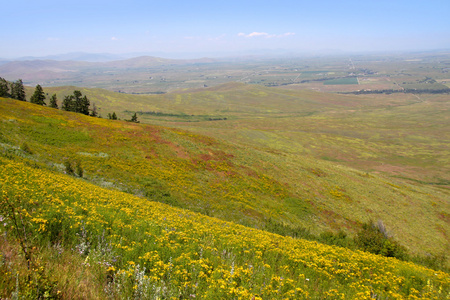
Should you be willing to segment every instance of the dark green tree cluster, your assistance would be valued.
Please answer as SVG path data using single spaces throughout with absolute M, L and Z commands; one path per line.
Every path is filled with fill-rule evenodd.
M 90 115 L 90 116 L 94 117 L 98 117 L 98 113 L 97 108 L 94 102 L 93 105 Z
M 24 87 L 23 83 L 21 79 L 19 79 L 11 84 L 11 98 L 16 99 L 22 101 L 26 101 L 26 96 Z
M 25 96 L 25 91 L 22 80 L 20 79 L 14 82 L 10 83 L 3 78 L 0 77 L 0 97 L 8 97 L 22 101 L 26 101 Z
M 80 113 L 87 115 L 89 115 L 89 110 L 90 102 L 87 96 L 83 96 L 81 92 L 79 90 L 75 90 L 72 95 L 65 96 L 65 97 L 62 103 L 62 108 L 63 110 L 75 112 Z
M 4 78 L 0 77 L 0 97 L 5 97 L 3 98 L 10 97 L 9 88 L 9 84 Z
M 109 118 L 107 119 L 113 120 L 117 120 L 118 118 L 115 112 L 111 113 L 113 114 L 109 113 L 108 113 L 107 117 Z

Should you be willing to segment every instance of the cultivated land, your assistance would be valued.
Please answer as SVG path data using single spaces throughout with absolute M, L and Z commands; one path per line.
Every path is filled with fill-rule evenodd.
M 150 94 L 161 93 L 188 88 L 199 88 L 215 86 L 229 82 L 236 82 L 284 87 L 290 89 L 311 89 L 330 92 L 353 92 L 361 90 L 400 90 L 411 88 L 430 90 L 439 90 L 447 87 L 450 67 L 450 57 L 448 52 L 430 52 L 424 53 L 389 55 L 364 55 L 297 58 L 274 58 L 218 59 L 174 60 L 151 57 L 142 57 L 121 61 L 95 63 L 68 61 L 47 61 L 41 60 L 12 62 L 0 65 L 0 75 L 9 80 L 23 79 L 24 83 L 33 86 L 40 84 L 44 86 L 65 86 L 69 85 L 93 88 L 102 88 L 117 92 Z M 427 76 L 434 81 L 426 81 Z
M 44 87 L 44 91 L 61 99 L 78 89 L 96 104 L 102 117 L 115 111 L 120 119 L 129 119 L 136 111 L 140 124 L 89 117 L 9 99 L 0 99 L 0 186 L 2 193 L 3 240 L 0 267 L 6 275 L 0 283 L 2 297 L 10 297 L 16 291 L 34 296 L 39 293 L 74 298 L 183 298 L 194 297 L 216 299 L 286 298 L 363 299 L 386 297 L 393 299 L 418 298 L 446 299 L 449 294 L 450 276 L 446 273 L 358 251 L 278 235 L 274 233 L 318 240 L 351 248 L 346 237 L 334 242 L 326 238 L 328 232 L 344 232 L 352 238 L 368 220 L 382 221 L 392 238 L 414 255 L 432 258 L 448 252 L 450 242 L 449 95 L 444 93 L 339 94 L 314 91 L 314 85 L 337 88 L 363 85 L 361 78 L 347 73 L 338 78 L 323 77 L 322 70 L 307 75 L 321 80 L 273 87 L 239 82 L 232 82 L 206 87 L 191 83 L 193 88 L 157 95 L 131 95 L 97 88 L 65 87 Z M 422 55 L 420 60 L 396 59 L 399 65 L 413 64 L 417 70 L 416 88 L 422 90 L 439 83 L 445 67 Z M 335 58 L 322 61 L 321 69 L 328 65 L 337 74 Z M 68 162 L 79 167 L 73 176 L 66 175 Z M 346 61 L 349 68 L 358 67 L 359 59 Z M 392 67 L 386 76 L 391 80 L 396 69 Z M 23 256 L 28 257 L 32 267 L 28 267 Z M 435 267 L 445 268 L 445 260 Z M 379 78 L 366 75 L 367 81 Z M 285 68 L 274 63 L 274 68 Z

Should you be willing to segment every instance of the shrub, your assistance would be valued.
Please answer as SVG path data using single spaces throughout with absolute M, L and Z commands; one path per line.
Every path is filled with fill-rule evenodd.
M 79 177 L 83 177 L 83 170 L 80 162 L 78 160 L 76 167 L 76 173 Z
M 407 260 L 408 256 L 406 248 L 401 245 L 390 237 L 386 228 L 383 223 L 379 221 L 375 224 L 372 220 L 367 223 L 363 224 L 362 228 L 357 234 L 354 239 L 357 247 L 364 251 L 370 252 L 376 254 L 388 257 L 394 257 L 403 260 Z
M 64 163 L 66 174 L 71 175 L 75 174 L 74 173 L 74 170 L 71 163 L 69 162 L 71 161 L 65 161 Z

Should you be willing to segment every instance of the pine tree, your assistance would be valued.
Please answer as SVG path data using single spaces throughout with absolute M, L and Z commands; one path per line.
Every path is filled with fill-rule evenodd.
M 72 95 L 67 95 L 69 96 L 65 96 L 62 103 L 62 110 L 69 111 L 75 111 L 74 108 L 74 96 Z
M 74 99 L 74 109 L 73 111 L 87 115 L 89 115 L 89 109 L 90 103 L 89 99 L 85 96 L 83 96 L 81 92 L 79 90 L 75 90 L 73 93 Z
M 82 99 L 82 94 L 79 90 L 75 90 L 73 93 L 73 99 L 74 103 L 73 104 L 74 112 L 81 112 L 82 108 L 82 102 L 81 97 Z
M 10 97 L 9 91 L 9 87 L 8 83 L 5 79 L 0 77 L 0 97 Z
M 131 119 L 131 122 L 139 123 L 138 118 L 137 120 L 137 115 L 135 112 Z
M 85 96 L 81 98 L 80 112 L 79 110 L 79 112 L 85 115 L 89 115 L 89 110 L 90 102 L 86 95 Z
M 62 108 L 63 110 L 75 112 L 80 113 L 87 115 L 89 115 L 89 110 L 90 102 L 87 96 L 83 96 L 81 92 L 78 90 L 74 90 L 73 95 L 65 96 L 65 97 L 62 103 Z
M 108 119 L 115 120 L 117 120 L 117 116 L 115 112 L 111 113 L 113 114 L 109 113 L 108 114 Z
M 56 94 L 53 94 L 50 99 L 49 106 L 49 107 L 58 109 L 57 98 Z
M 22 101 L 26 101 L 26 97 L 24 88 L 23 83 L 21 79 L 18 80 L 11 84 L 11 98 L 13 98 Z
M 40 105 L 46 105 L 44 100 L 46 98 L 43 90 L 41 86 L 38 84 L 35 89 L 34 94 L 31 96 L 30 101 L 32 103 Z

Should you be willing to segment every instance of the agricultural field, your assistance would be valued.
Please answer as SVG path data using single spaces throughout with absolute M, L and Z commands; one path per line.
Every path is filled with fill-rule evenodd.
M 127 60 L 101 63 L 44 61 L 13 62 L 0 65 L 0 74 L 5 78 L 12 81 L 22 77 L 25 84 L 33 86 L 40 84 L 44 86 L 75 86 L 106 89 L 112 91 L 131 94 L 156 94 L 186 89 L 212 87 L 231 82 L 237 82 L 281 87 L 291 89 L 310 89 L 328 92 L 355 92 L 361 90 L 402 90 L 402 84 L 408 84 L 430 78 L 440 83 L 450 78 L 449 74 L 450 58 L 447 52 L 426 53 L 372 55 L 355 55 L 279 58 L 269 58 L 259 57 L 218 59 L 174 60 L 151 57 L 140 57 Z M 435 91 L 437 86 L 425 86 Z M 358 82 L 349 78 L 357 78 Z
M 346 77 L 344 78 L 332 79 L 324 81 L 323 85 L 355 85 L 359 84 L 359 81 L 357 77 Z

